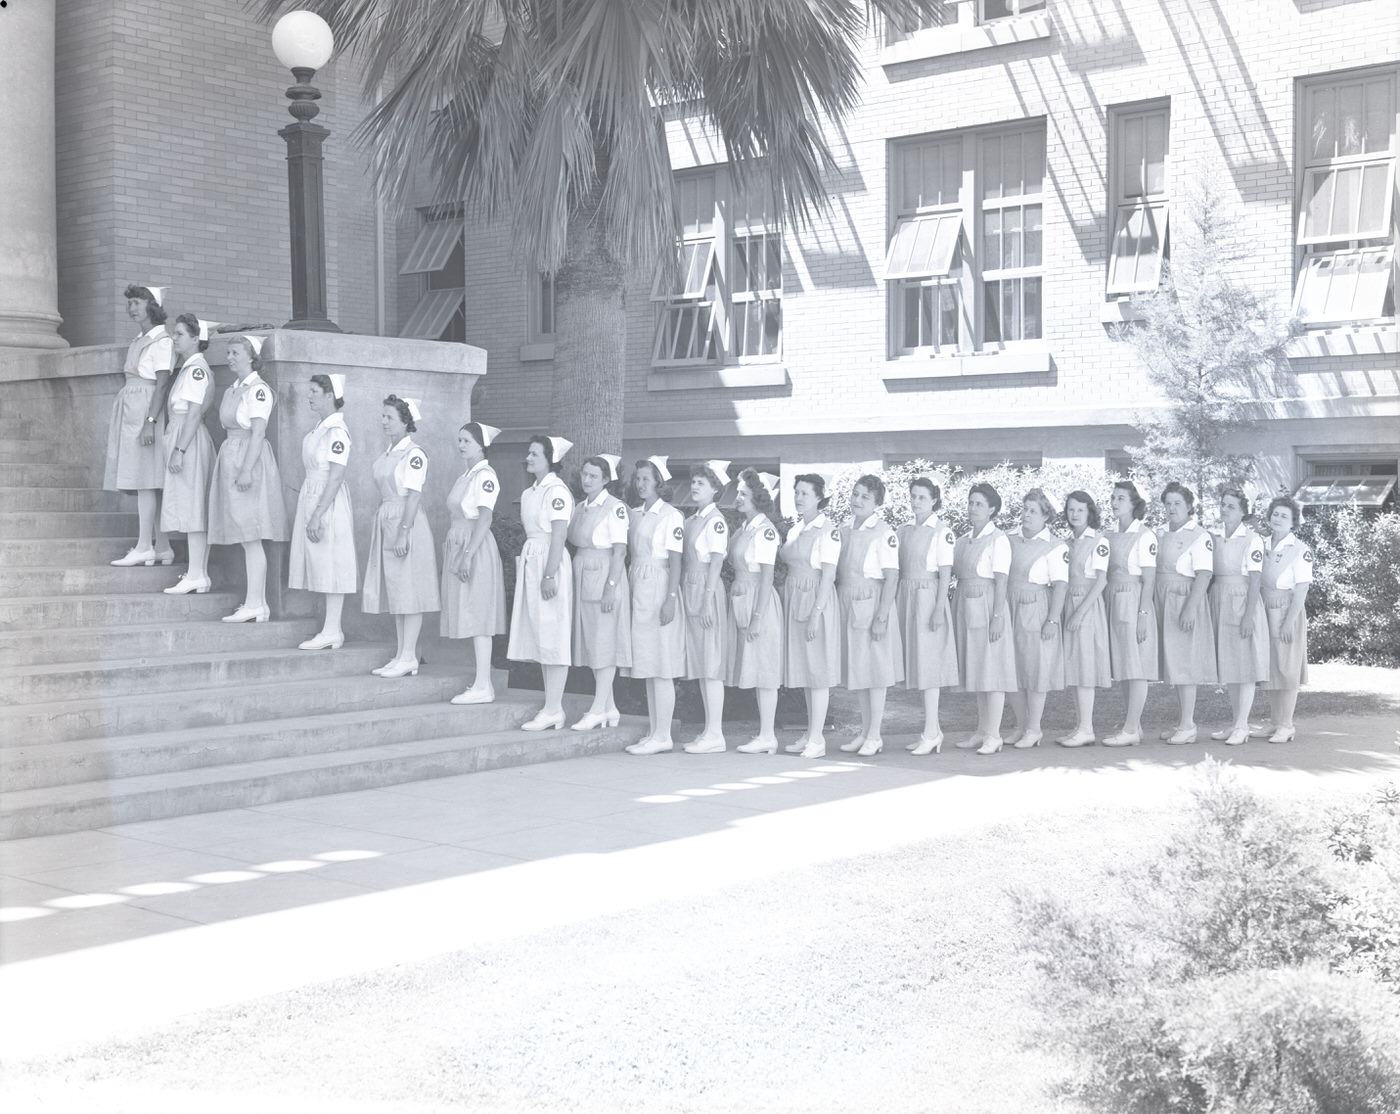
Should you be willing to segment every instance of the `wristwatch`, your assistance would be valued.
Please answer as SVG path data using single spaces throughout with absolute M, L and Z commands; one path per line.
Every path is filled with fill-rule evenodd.
M 147 416 L 145 420 L 146 424 L 155 425 L 157 420 L 154 416 Z
M 608 587 L 614 587 L 617 585 L 615 580 L 610 579 L 606 582 Z

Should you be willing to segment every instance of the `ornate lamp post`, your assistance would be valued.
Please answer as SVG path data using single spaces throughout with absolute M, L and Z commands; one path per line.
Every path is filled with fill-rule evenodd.
M 285 91 L 291 102 L 287 111 L 297 120 L 279 131 L 287 146 L 293 317 L 284 328 L 340 332 L 339 327 L 326 316 L 326 265 L 322 143 L 330 130 L 311 122 L 319 112 L 320 90 L 310 84 L 316 72 L 330 60 L 334 45 L 332 30 L 320 16 L 308 11 L 292 11 L 278 20 L 272 32 L 272 46 L 280 62 L 292 72 L 296 83 Z

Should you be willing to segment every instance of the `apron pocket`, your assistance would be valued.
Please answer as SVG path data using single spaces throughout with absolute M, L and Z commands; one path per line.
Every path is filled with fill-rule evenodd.
M 581 570 L 579 594 L 582 601 L 593 603 L 602 601 L 608 575 L 608 568 L 604 566 L 586 566 Z
M 990 614 L 990 603 L 985 595 L 980 593 L 976 595 L 966 595 L 962 597 L 961 610 L 964 623 L 966 629 L 984 629 L 989 626 Z
M 849 605 L 849 623 L 852 630 L 870 630 L 875 617 L 877 600 L 873 594 L 860 598 L 851 598 Z
M 747 585 L 736 584 L 731 587 L 730 600 L 730 609 L 737 626 L 743 629 L 747 628 L 751 620 L 754 606 L 754 598 L 750 593 Z
M 795 589 L 792 598 L 792 618 L 799 623 L 804 623 L 810 620 L 814 607 L 816 586 L 804 584 Z
M 1015 622 L 1017 627 L 1024 631 L 1040 631 L 1047 619 L 1048 611 L 1048 605 L 1043 598 L 1038 598 L 1032 601 L 1018 604 L 1015 609 Z
M 1136 622 L 1137 601 L 1137 594 L 1129 588 L 1124 590 L 1113 590 L 1111 596 L 1111 607 L 1113 623 L 1123 625 L 1132 624 Z

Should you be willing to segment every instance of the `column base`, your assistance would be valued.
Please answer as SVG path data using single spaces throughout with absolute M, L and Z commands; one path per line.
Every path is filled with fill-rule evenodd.
M 295 330 L 331 332 L 339 333 L 344 331 L 337 325 L 328 319 L 321 318 L 319 319 L 299 319 L 287 322 L 280 327 L 284 329 Z
M 0 313 L 0 348 L 45 349 L 63 349 L 69 347 L 68 342 L 56 333 L 62 322 L 62 318 L 55 314 L 24 314 Z

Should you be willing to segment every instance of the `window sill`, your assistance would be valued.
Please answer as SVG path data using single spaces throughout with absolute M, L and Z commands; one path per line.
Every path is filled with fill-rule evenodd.
M 1051 358 L 1048 348 L 1038 345 L 970 354 L 937 356 L 933 357 L 903 356 L 891 360 L 881 375 L 885 382 L 987 375 L 1043 373 L 1051 371 Z
M 1293 359 L 1307 359 L 1350 356 L 1389 355 L 1400 353 L 1400 325 L 1342 326 L 1311 329 L 1290 344 L 1286 354 Z
M 1048 11 L 1042 10 L 978 26 L 965 27 L 958 25 L 928 29 L 914 34 L 910 38 L 883 48 L 879 58 L 880 65 L 885 66 L 1049 38 L 1051 29 Z
M 1100 309 L 1099 319 L 1101 323 L 1108 324 L 1124 323 L 1143 320 L 1142 315 L 1133 310 L 1128 297 L 1121 297 L 1105 302 Z
M 786 366 L 781 364 L 745 364 L 741 365 L 706 368 L 652 368 L 649 374 L 647 390 L 651 392 L 768 387 L 790 385 Z
M 554 357 L 554 342 L 531 343 L 520 346 L 518 358 L 522 363 L 531 362 L 551 361 Z

